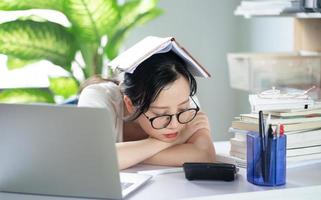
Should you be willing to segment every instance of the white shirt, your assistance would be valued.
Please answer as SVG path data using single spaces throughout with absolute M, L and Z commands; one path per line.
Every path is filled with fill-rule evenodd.
M 81 107 L 96 107 L 105 108 L 109 110 L 111 114 L 114 124 L 113 131 L 115 139 L 115 142 L 123 142 L 123 110 L 124 112 L 123 103 L 123 97 L 121 93 L 118 85 L 112 82 L 102 82 L 104 83 L 94 84 L 84 88 L 79 97 L 78 106 Z
M 120 87 L 116 84 L 112 82 L 102 82 L 104 83 L 94 84 L 87 87 L 82 91 L 79 97 L 78 106 L 83 107 L 96 107 L 105 108 L 109 110 L 113 119 L 114 123 L 114 134 L 116 142 L 123 142 L 123 114 L 124 110 L 123 103 L 123 96 L 120 91 Z M 195 94 L 193 98 L 199 107 L 200 105 L 198 99 Z M 191 101 L 191 105 L 193 104 Z

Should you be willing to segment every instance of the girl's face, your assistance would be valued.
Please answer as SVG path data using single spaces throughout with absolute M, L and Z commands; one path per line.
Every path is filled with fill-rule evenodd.
M 171 121 L 169 125 L 165 128 L 161 129 L 156 129 L 152 127 L 151 122 L 147 118 L 151 118 L 162 115 L 167 114 L 175 114 L 181 111 L 188 109 L 190 106 L 190 100 L 189 96 L 190 92 L 189 82 L 181 75 L 176 81 L 169 85 L 164 88 L 160 93 L 157 98 L 150 106 L 148 110 L 145 114 L 140 115 L 137 119 L 137 121 L 145 132 L 150 136 L 165 142 L 174 142 L 177 138 L 185 124 L 180 124 L 177 120 L 176 116 L 173 116 Z

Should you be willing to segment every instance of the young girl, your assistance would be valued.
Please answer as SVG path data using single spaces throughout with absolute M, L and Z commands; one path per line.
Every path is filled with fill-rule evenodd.
M 104 107 L 114 114 L 116 136 L 115 136 L 118 159 L 120 169 L 124 169 L 140 163 L 159 165 L 180 166 L 185 162 L 214 162 L 215 158 L 215 152 L 211 137 L 211 131 L 206 114 L 200 111 L 195 95 L 197 88 L 196 82 L 192 74 L 187 70 L 186 65 L 182 59 L 171 51 L 164 53 L 155 54 L 140 64 L 133 73 L 124 73 L 124 79 L 121 83 L 96 77 L 89 82 L 89 86 L 85 87 L 82 91 L 79 98 L 78 106 Z

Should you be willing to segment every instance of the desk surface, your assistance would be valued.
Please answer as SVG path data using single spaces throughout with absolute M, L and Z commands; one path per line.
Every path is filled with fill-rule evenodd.
M 316 164 L 293 168 L 287 170 L 287 181 L 286 185 L 278 187 L 262 187 L 254 185 L 246 181 L 246 172 L 244 168 L 240 170 L 236 181 L 232 182 L 206 181 L 190 181 L 186 180 L 183 173 L 176 173 L 159 175 L 155 176 L 153 180 L 145 185 L 145 186 L 131 195 L 128 199 L 132 200 L 147 199 L 174 199 L 189 198 L 205 196 L 210 196 L 222 194 L 226 194 L 246 192 L 262 191 L 267 190 L 310 186 L 315 185 L 321 185 L 321 162 Z
M 245 169 L 240 169 L 237 178 L 234 182 L 204 181 L 190 181 L 186 180 L 182 172 L 157 175 L 152 178 L 153 179 L 125 199 L 131 200 L 154 199 L 152 200 L 163 199 L 174 199 L 189 198 L 210 196 L 224 194 L 239 193 L 269 190 L 310 186 L 317 185 L 321 185 L 321 163 L 315 163 L 315 164 L 287 169 L 287 182 L 285 186 L 275 187 L 261 187 L 253 185 L 247 182 Z M 82 200 L 84 199 L 43 196 L 15 194 L 7 193 L 0 193 L 0 199 L 3 200 L 77 200 Z M 143 170 L 158 169 L 160 168 L 157 166 L 152 166 L 140 165 L 125 171 L 130 172 L 134 172 Z
M 152 180 L 129 196 L 127 199 L 131 200 L 154 199 L 175 199 L 199 197 L 236 193 L 260 191 L 275 189 L 291 188 L 317 185 L 321 185 L 321 163 L 301 167 L 288 169 L 287 174 L 287 182 L 285 186 L 277 187 L 261 187 L 250 184 L 246 180 L 245 169 L 240 170 L 236 181 L 232 182 L 204 181 L 190 181 L 186 180 L 183 173 L 172 173 L 159 175 L 155 176 Z M 3 200 L 76 200 L 76 198 L 65 198 L 31 195 L 27 195 L 4 193 L 0 193 L 0 199 Z M 155 169 L 154 167 L 139 166 L 131 170 L 144 170 L 152 168 Z

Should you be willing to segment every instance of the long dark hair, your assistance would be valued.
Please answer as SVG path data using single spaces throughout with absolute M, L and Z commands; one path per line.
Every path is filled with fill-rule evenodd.
M 192 96 L 196 93 L 197 89 L 197 84 L 195 79 L 186 67 L 186 63 L 178 55 L 171 51 L 170 52 L 155 54 L 147 59 L 139 65 L 133 73 L 125 73 L 123 83 L 121 84 L 122 92 L 130 98 L 132 102 L 136 109 L 134 113 L 128 118 L 125 120 L 134 120 L 149 109 L 150 104 L 154 102 L 162 89 L 182 76 L 189 82 L 190 90 L 190 96 Z
M 137 119 L 140 115 L 148 110 L 151 103 L 153 103 L 163 88 L 177 80 L 181 75 L 189 82 L 190 90 L 190 96 L 192 96 L 196 93 L 197 89 L 197 84 L 195 79 L 186 67 L 186 63 L 178 55 L 171 51 L 170 52 L 155 54 L 147 59 L 139 65 L 133 73 L 124 73 L 124 80 L 121 84 L 118 80 L 112 79 L 104 79 L 99 75 L 95 75 L 83 83 L 79 93 L 86 87 L 92 84 L 95 84 L 103 82 L 113 82 L 118 85 L 120 85 L 122 93 L 128 96 L 132 102 L 136 109 L 134 113 L 130 116 L 124 119 L 127 120 L 133 120 Z

